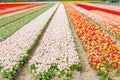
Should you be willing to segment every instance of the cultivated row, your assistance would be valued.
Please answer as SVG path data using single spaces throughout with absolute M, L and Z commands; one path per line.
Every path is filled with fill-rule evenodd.
M 73 37 L 71 31 L 69 27 L 69 23 L 67 18 L 63 4 L 61 4 L 57 10 L 47 29 L 39 44 L 38 48 L 36 49 L 34 54 L 31 60 L 30 59 L 31 72 L 40 80 L 49 80 L 49 78 L 55 75 L 56 76 L 60 78 L 62 77 L 62 80 L 63 80 L 64 77 L 66 79 L 64 80 L 68 80 L 72 75 L 72 70 L 79 70 L 80 62 L 75 46 Z
M 117 73 L 120 67 L 120 46 L 116 44 L 116 41 L 111 39 L 110 36 L 104 33 L 103 30 L 100 29 L 96 27 L 97 26 L 90 21 L 85 18 L 85 17 L 72 7 L 66 4 L 65 6 L 70 17 L 74 25 L 76 30 L 78 33 L 80 40 L 81 40 L 85 50 L 87 51 L 89 60 L 89 63 L 92 68 L 98 72 L 99 73 L 97 74 L 102 76 L 102 79 L 100 80 L 107 80 L 108 78 L 108 74 L 106 74 L 114 69 L 117 75 Z
M 104 28 L 115 35 L 119 38 L 120 38 L 120 23 L 116 22 L 102 16 L 91 12 L 87 10 L 80 7 L 72 6 L 79 11 L 81 13 L 87 16 L 92 19 L 99 24 Z

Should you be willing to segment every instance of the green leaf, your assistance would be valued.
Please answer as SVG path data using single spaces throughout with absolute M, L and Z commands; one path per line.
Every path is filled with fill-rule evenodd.
M 109 75 L 105 73 L 100 80 L 110 80 Z
M 66 71 L 62 70 L 58 72 L 57 77 L 61 78 L 65 73 L 65 72 Z
M 72 77 L 72 71 L 67 71 L 66 73 L 66 77 Z
M 35 70 L 36 69 L 35 64 L 32 64 L 30 67 L 31 70 Z
M 104 71 L 100 70 L 98 70 L 97 73 L 98 76 L 102 76 L 106 73 Z
M 10 78 L 8 79 L 13 78 L 13 76 L 15 73 L 15 71 L 6 71 L 8 72 L 4 71 L 2 73 L 2 77 L 5 78 Z
M 43 74 L 39 73 L 38 78 L 38 80 L 42 80 L 42 75 Z
M 115 76 L 120 76 L 120 68 L 116 70 L 118 71 L 115 73 Z
M 9 76 L 9 74 L 8 73 L 4 71 L 3 73 L 2 71 L 2 77 L 4 78 L 8 78 Z
M 75 64 L 71 66 L 70 67 L 70 68 L 72 71 L 75 70 L 79 71 L 80 69 L 80 68 L 79 64 Z
M 31 48 L 27 49 L 27 52 L 25 53 L 30 54 L 31 50 Z

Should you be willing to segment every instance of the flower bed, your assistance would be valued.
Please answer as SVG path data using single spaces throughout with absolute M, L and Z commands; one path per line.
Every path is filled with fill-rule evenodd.
M 95 26 L 97 25 L 95 25 L 84 17 L 80 13 L 70 6 L 66 4 L 65 3 L 65 7 L 72 21 L 75 28 L 78 33 L 80 40 L 81 40 L 85 50 L 87 51 L 87 53 L 89 60 L 90 67 L 91 67 L 95 70 L 97 71 L 98 75 L 102 75 L 102 79 L 100 80 L 108 80 L 108 72 L 112 70 L 116 70 L 116 74 L 119 70 L 120 66 L 120 46 L 115 43 L 117 42 L 113 40 L 106 34 L 100 29 Z
M 113 21 L 109 20 L 109 19 L 97 14 L 91 12 L 87 10 L 80 7 L 75 7 L 74 5 L 75 10 L 76 9 L 81 13 L 85 15 L 93 20 L 103 27 L 104 29 L 111 33 L 111 34 L 119 39 L 120 39 L 120 23 Z
M 31 68 L 31 72 L 39 79 L 37 80 L 49 80 L 50 78 L 51 77 L 56 76 L 60 78 L 62 79 L 60 80 L 69 80 L 69 79 L 72 75 L 72 70 L 79 70 L 80 66 L 80 62 L 75 46 L 73 37 L 71 31 L 69 27 L 69 23 L 67 18 L 63 4 L 61 4 L 56 12 L 47 29 L 39 44 L 38 48 L 35 50 L 34 54 L 31 59 L 29 64 Z
M 2 76 L 5 78 L 13 78 L 14 74 L 15 76 L 16 70 L 17 72 L 24 63 L 27 59 L 29 55 L 31 50 L 34 46 L 36 43 L 36 41 L 44 28 L 44 27 L 49 20 L 52 15 L 57 7 L 59 5 L 56 5 L 54 6 L 48 10 L 32 21 L 26 25 L 24 26 L 11 36 L 5 40 L 0 43 L 0 60 Z

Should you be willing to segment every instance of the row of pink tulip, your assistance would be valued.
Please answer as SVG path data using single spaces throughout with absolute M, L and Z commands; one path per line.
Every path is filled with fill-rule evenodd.
M 112 14 L 106 12 L 95 10 L 90 11 L 93 12 L 107 18 L 120 23 L 120 16 Z

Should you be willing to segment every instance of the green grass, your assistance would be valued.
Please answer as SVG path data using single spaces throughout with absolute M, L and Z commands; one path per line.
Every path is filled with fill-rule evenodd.
M 4 26 L 5 27 L 0 28 L 0 41 L 2 41 L 13 34 L 14 33 L 23 26 L 28 23 L 35 18 L 41 14 L 48 9 L 54 5 L 55 4 L 48 4 L 48 5 L 40 7 L 38 10 L 31 14 L 17 20 L 9 24 Z

